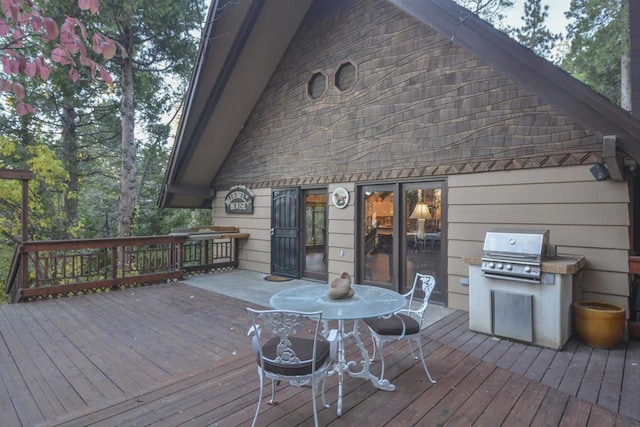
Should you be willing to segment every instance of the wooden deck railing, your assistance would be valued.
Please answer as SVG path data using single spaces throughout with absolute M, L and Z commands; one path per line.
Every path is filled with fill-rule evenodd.
M 18 245 L 4 290 L 11 295 L 11 303 L 40 298 L 94 290 L 180 279 L 188 274 L 238 267 L 237 248 L 237 239 L 248 238 L 248 234 L 233 232 L 189 234 L 162 236 L 28 242 Z

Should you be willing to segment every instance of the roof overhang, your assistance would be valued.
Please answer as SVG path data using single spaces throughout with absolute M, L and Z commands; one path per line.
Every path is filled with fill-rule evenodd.
M 303 19 L 313 0 L 255 0 L 249 1 L 213 0 L 210 9 L 197 60 L 187 93 L 187 97 L 158 202 L 160 207 L 190 208 L 210 208 L 214 194 L 210 186 L 218 171 Z

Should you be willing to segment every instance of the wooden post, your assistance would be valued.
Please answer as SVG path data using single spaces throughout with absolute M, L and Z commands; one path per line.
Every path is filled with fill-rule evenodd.
M 22 196 L 21 229 L 21 243 L 23 244 L 28 241 L 28 182 L 30 178 L 21 179 L 22 185 Z M 21 271 L 22 275 L 21 282 L 21 290 L 28 287 L 29 274 L 28 271 L 28 252 L 21 252 Z
M 21 180 L 22 185 L 21 218 L 21 245 L 28 241 L 28 181 L 33 179 L 33 173 L 27 170 L 11 169 L 0 169 L 0 179 L 14 179 Z M 27 287 L 28 287 L 28 254 L 21 249 L 20 259 L 21 271 L 21 289 Z
M 30 178 L 22 179 L 22 211 L 21 215 L 22 235 L 22 242 L 28 242 L 28 182 Z

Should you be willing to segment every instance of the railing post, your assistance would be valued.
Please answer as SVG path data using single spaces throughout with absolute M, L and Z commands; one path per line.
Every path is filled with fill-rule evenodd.
M 235 238 L 231 238 L 230 240 L 231 246 L 231 250 L 232 262 L 236 262 L 238 257 L 238 245 L 236 244 L 236 240 Z
M 177 257 L 178 245 L 177 243 L 171 243 L 170 245 L 170 249 L 168 253 L 168 266 L 169 264 L 171 270 L 173 271 L 177 270 L 177 266 L 176 261 Z
M 28 254 L 24 249 L 24 245 L 28 240 L 28 185 L 29 179 L 33 178 L 33 175 L 29 171 L 30 176 L 23 177 L 21 180 L 22 187 L 21 216 L 21 258 L 22 278 L 21 289 L 28 287 Z
M 28 241 L 28 179 L 22 179 L 22 209 L 21 218 L 22 232 L 21 230 L 22 238 L 23 243 Z
M 118 250 L 118 246 L 113 246 L 111 249 L 111 278 L 114 279 L 118 276 L 118 258 L 117 254 Z
M 177 267 L 179 270 L 183 270 L 184 260 L 184 250 L 186 239 L 185 237 L 182 241 L 178 242 L 177 245 Z
M 18 291 L 18 295 L 20 295 L 22 289 L 28 288 L 28 280 L 29 276 L 28 269 L 28 258 L 29 254 L 25 250 L 23 245 L 20 245 L 21 249 L 20 258 L 21 278 L 21 282 Z

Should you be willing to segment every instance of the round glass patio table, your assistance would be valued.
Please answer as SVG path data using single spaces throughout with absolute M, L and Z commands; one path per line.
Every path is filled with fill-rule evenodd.
M 369 379 L 375 387 L 387 391 L 394 391 L 395 387 L 386 379 L 380 379 L 371 373 L 369 369 L 371 362 L 368 352 L 360 339 L 359 324 L 360 319 L 384 316 L 392 314 L 403 308 L 407 302 L 403 295 L 391 290 L 378 287 L 353 284 L 352 288 L 355 293 L 352 298 L 335 300 L 330 299 L 327 294 L 330 286 L 324 284 L 298 287 L 284 290 L 273 295 L 270 299 L 270 304 L 274 309 L 311 312 L 322 311 L 324 320 L 338 320 L 338 359 L 331 373 L 338 374 L 338 392 L 337 413 L 339 417 L 342 413 L 342 388 L 344 372 L 351 376 Z M 354 372 L 351 368 L 357 365 L 356 361 L 346 361 L 344 347 L 344 341 L 348 338 L 354 338 L 362 356 L 362 370 Z M 353 330 L 346 332 L 344 323 L 349 320 L 354 320 Z

